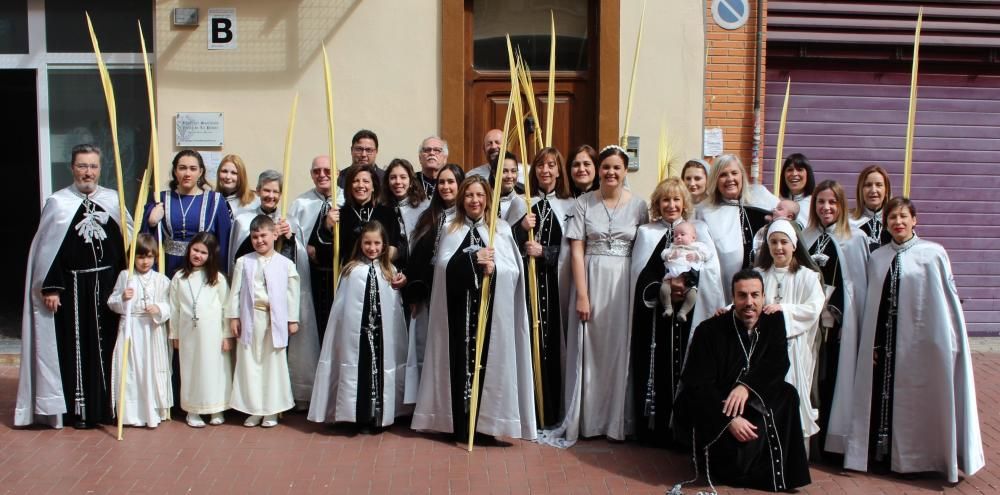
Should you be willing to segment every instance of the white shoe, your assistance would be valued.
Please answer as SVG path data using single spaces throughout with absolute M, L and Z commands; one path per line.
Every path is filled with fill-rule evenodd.
M 246 427 L 255 427 L 261 425 L 262 416 L 258 415 L 251 415 L 245 420 L 244 425 Z
M 222 412 L 212 413 L 211 418 L 209 423 L 212 425 L 221 425 L 225 422 L 224 416 Z
M 206 425 L 201 416 L 197 414 L 189 413 L 186 419 L 187 423 L 190 427 L 197 428 L 202 428 L 206 426 Z
M 265 416 L 261 425 L 261 426 L 265 428 L 269 428 L 277 426 L 278 422 L 276 413 L 275 415 L 271 415 Z

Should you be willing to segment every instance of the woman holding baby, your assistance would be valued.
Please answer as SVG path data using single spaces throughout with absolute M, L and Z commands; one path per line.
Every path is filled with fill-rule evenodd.
M 638 440 L 658 445 L 670 444 L 669 423 L 675 389 L 679 380 L 691 330 L 725 304 L 718 258 L 713 240 L 705 223 L 693 219 L 694 204 L 686 187 L 679 178 L 668 178 L 657 185 L 651 196 L 649 214 L 651 222 L 639 227 L 632 252 L 631 271 L 632 330 L 630 366 L 633 386 L 628 409 Z M 680 265 L 684 267 L 672 271 L 667 267 Z M 683 254 L 672 259 L 670 253 Z

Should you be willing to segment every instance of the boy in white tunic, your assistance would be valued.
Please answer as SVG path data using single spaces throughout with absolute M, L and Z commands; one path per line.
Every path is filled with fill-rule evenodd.
M 250 415 L 243 425 L 270 427 L 276 426 L 278 413 L 294 407 L 286 353 L 289 337 L 298 331 L 299 303 L 299 277 L 293 262 L 282 256 L 275 256 L 274 243 L 277 238 L 276 225 L 272 219 L 261 214 L 250 223 L 250 237 L 255 252 L 237 259 L 232 276 L 232 288 L 226 310 L 232 332 L 239 340 L 237 347 L 237 360 L 231 404 L 232 408 Z

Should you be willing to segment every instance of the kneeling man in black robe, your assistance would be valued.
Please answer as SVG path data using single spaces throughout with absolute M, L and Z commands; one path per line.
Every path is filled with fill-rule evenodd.
M 781 313 L 763 314 L 763 281 L 760 274 L 752 270 L 743 270 L 734 275 L 732 283 L 733 309 L 700 323 L 695 331 L 681 379 L 680 392 L 675 402 L 675 429 L 680 441 L 692 442 L 709 483 L 714 479 L 730 485 L 773 491 L 784 491 L 809 484 L 810 478 L 798 411 L 798 397 L 794 387 L 783 380 L 789 368 L 784 321 Z

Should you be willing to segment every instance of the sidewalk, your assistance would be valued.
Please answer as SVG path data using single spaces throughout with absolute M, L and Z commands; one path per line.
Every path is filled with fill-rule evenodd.
M 352 434 L 345 429 L 309 423 L 302 412 L 286 415 L 279 427 L 269 430 L 242 427 L 242 414 L 229 414 L 226 425 L 195 430 L 178 421 L 164 423 L 155 430 L 128 428 L 123 442 L 114 440 L 114 428 L 80 431 L 69 428 L 59 431 L 38 427 L 15 430 L 11 428 L 17 383 L 17 366 L 0 363 L 0 493 L 64 494 L 79 493 L 260 493 L 436 494 L 440 493 L 503 494 L 664 494 L 674 483 L 691 477 L 690 460 L 686 456 L 632 444 L 593 440 L 583 441 L 567 451 L 514 440 L 509 446 L 478 447 L 470 454 L 443 436 L 419 434 L 399 424 L 381 435 Z M 937 477 L 906 479 L 812 467 L 813 483 L 798 492 L 808 494 L 999 493 L 1000 481 L 1000 353 L 976 351 L 973 356 L 987 467 L 952 487 Z M 721 486 L 719 493 L 757 493 Z M 700 485 L 684 489 L 688 495 L 706 487 Z

